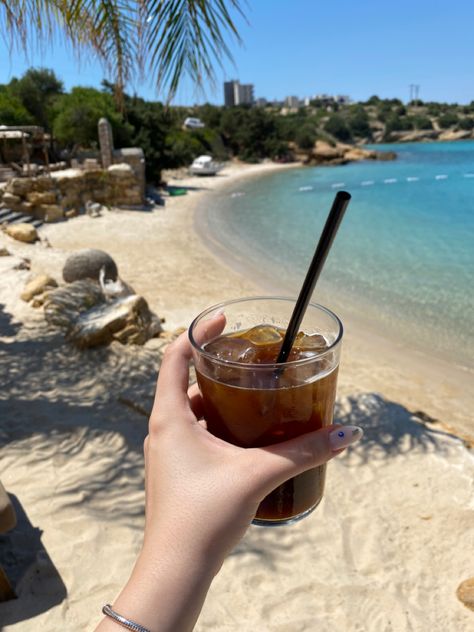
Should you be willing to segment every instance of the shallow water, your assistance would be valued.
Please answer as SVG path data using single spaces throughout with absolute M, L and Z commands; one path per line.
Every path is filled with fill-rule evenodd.
M 347 189 L 353 198 L 321 277 L 314 299 L 334 307 L 350 305 L 354 314 L 365 319 L 391 338 L 402 339 L 420 349 L 467 366 L 474 366 L 473 307 L 474 251 L 474 141 L 459 141 L 453 143 L 407 144 L 380 146 L 398 152 L 397 161 L 354 163 L 346 166 L 295 169 L 240 183 L 217 194 L 207 212 L 214 239 L 262 274 L 262 280 L 271 278 L 288 293 L 296 294 L 301 284 L 336 190 Z

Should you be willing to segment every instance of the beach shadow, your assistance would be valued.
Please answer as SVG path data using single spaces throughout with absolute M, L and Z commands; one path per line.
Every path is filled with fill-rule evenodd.
M 363 427 L 364 435 L 361 441 L 347 450 L 342 458 L 365 463 L 370 461 L 387 459 L 416 450 L 423 453 L 434 452 L 445 454 L 451 450 L 454 444 L 459 445 L 466 445 L 462 439 L 446 431 L 432 427 L 437 422 L 421 411 L 413 412 L 401 405 L 387 400 L 375 393 L 366 393 L 360 395 L 341 399 L 337 402 L 334 423 L 346 425 L 357 425 Z
M 16 335 L 20 328 L 20 324 L 14 323 L 11 314 L 5 311 L 5 306 L 0 303 L 0 337 L 4 336 L 9 337 Z
M 180 185 L 168 185 L 164 190 L 168 193 L 168 197 L 175 195 L 177 191 L 182 190 L 187 192 L 198 191 L 205 191 L 209 190 L 209 187 L 203 186 Z
M 0 563 L 11 583 L 17 598 L 0 603 L 0 630 L 4 629 L 1 625 L 10 625 L 30 619 L 48 610 L 61 603 L 67 596 L 66 587 L 41 540 L 42 530 L 32 525 L 20 503 L 14 495 L 9 495 L 17 516 L 17 525 L 9 533 L 0 535 Z

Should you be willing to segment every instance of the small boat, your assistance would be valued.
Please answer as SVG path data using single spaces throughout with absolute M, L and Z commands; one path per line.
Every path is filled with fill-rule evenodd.
M 195 159 L 189 169 L 191 174 L 196 175 L 216 175 L 223 167 L 223 165 L 214 161 L 211 156 L 206 155 L 202 155 Z

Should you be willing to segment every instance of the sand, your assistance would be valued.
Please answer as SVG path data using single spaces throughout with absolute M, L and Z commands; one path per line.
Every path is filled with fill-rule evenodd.
M 122 278 L 143 294 L 169 330 L 188 325 L 192 317 L 207 305 L 236 296 L 263 292 L 257 273 L 244 277 L 198 236 L 205 230 L 205 203 L 217 188 L 238 186 L 239 177 L 260 177 L 275 165 L 230 166 L 217 178 L 175 180 L 175 184 L 193 187 L 185 197 L 166 199 L 166 204 L 150 212 L 114 211 L 97 218 L 82 217 L 42 228 L 52 247 L 22 245 L 0 234 L 0 247 L 6 245 L 13 257 L 0 257 L 0 477 L 7 490 L 16 497 L 20 528 L 0 538 L 2 564 L 13 577 L 16 567 L 31 565 L 17 588 L 20 599 L 0 605 L 0 623 L 5 631 L 91 630 L 100 617 L 101 604 L 112 600 L 128 575 L 140 543 L 143 520 L 142 443 L 146 433 L 146 417 L 138 411 L 149 408 L 164 342 L 155 339 L 142 348 L 114 346 L 87 352 L 73 351 L 58 334 L 46 330 L 40 313 L 22 302 L 18 296 L 30 275 L 45 271 L 58 278 L 69 251 L 85 247 L 103 248 L 115 258 Z M 336 419 L 362 424 L 366 432 L 362 444 L 330 464 L 325 498 L 313 516 L 292 527 L 268 530 L 254 527 L 226 562 L 212 587 L 196 630 L 286 632 L 340 630 L 345 632 L 466 631 L 473 627 L 474 613 L 457 600 L 456 590 L 460 582 L 472 576 L 474 459 L 463 438 L 474 436 L 468 385 L 470 376 L 447 364 L 408 351 L 352 319 L 349 307 L 344 317 L 346 331 Z M 23 256 L 31 259 L 31 271 L 13 269 Z

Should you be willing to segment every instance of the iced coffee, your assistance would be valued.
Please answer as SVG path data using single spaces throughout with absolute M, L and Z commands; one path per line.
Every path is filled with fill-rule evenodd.
M 256 309 L 254 304 L 241 305 L 229 304 L 224 309 L 227 322 L 225 331 L 217 337 L 193 346 L 198 383 L 203 397 L 207 427 L 211 433 L 228 442 L 244 448 L 268 446 L 332 424 L 342 328 L 337 318 L 330 312 L 319 306 L 310 306 L 294 343 L 287 362 L 278 365 L 277 360 L 285 332 L 285 316 L 270 317 L 272 310 L 276 313 L 289 311 L 295 303 L 284 299 L 251 299 L 261 309 Z M 292 478 L 277 488 L 263 500 L 258 509 L 254 523 L 264 525 L 286 524 L 307 515 L 318 505 L 323 495 L 326 466 L 322 465 Z M 240 311 L 246 307 L 252 312 L 251 318 L 241 318 Z M 261 311 L 262 322 L 245 328 L 241 326 L 257 319 Z M 193 342 L 193 327 L 190 333 Z

